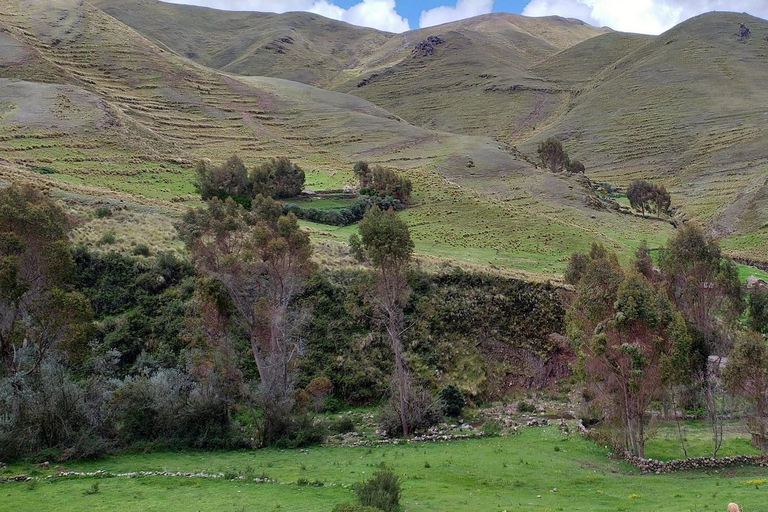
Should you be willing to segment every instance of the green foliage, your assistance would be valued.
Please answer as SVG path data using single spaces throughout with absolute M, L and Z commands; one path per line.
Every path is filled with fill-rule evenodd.
M 517 407 L 517 412 L 522 413 L 532 413 L 536 412 L 536 406 L 532 403 L 528 402 L 524 400 L 522 400 L 517 403 L 516 409 Z
M 762 454 L 765 455 L 768 450 L 768 341 L 759 333 L 752 331 L 738 333 L 732 350 L 729 355 L 723 376 L 726 383 L 733 393 L 746 399 L 750 406 L 750 418 L 748 422 L 751 432 L 758 434 Z
M 747 303 L 748 305 L 748 324 L 750 329 L 764 334 L 768 334 L 768 290 L 758 289 L 753 290 L 749 295 Z
M 393 209 L 385 211 L 372 207 L 366 213 L 359 226 L 361 243 L 365 249 L 366 257 L 375 265 L 381 267 L 387 267 L 391 266 L 400 267 L 410 261 L 414 247 L 407 224 L 397 216 Z
M 399 504 L 401 496 L 401 479 L 390 469 L 382 468 L 376 472 L 372 478 L 358 485 L 355 490 L 360 504 L 366 507 L 371 507 L 387 512 L 398 512 L 400 508 Z
M 111 208 L 103 206 L 101 207 L 97 207 L 94 211 L 94 216 L 99 219 L 112 217 L 113 213 Z
M 537 151 L 542 167 L 553 173 L 562 171 L 569 163 L 568 155 L 564 150 L 561 142 L 554 137 L 550 137 L 539 144 Z
M 214 166 L 210 161 L 200 160 L 195 167 L 195 173 L 196 177 L 195 186 L 201 196 L 205 200 L 216 198 L 223 200 L 229 197 L 249 209 L 252 201 L 259 195 L 270 197 L 277 199 L 298 196 L 304 188 L 305 173 L 298 165 L 294 164 L 286 157 L 273 158 L 259 165 L 249 173 L 241 159 L 235 154 L 220 166 Z
M 612 420 L 623 429 L 626 442 L 633 454 L 642 457 L 644 452 L 646 412 L 651 403 L 661 397 L 665 386 L 685 380 L 690 364 L 691 339 L 682 316 L 675 309 L 662 290 L 658 289 L 642 275 L 635 272 L 624 273 L 616 261 L 615 255 L 604 255 L 604 251 L 595 247 L 592 253 L 599 258 L 590 260 L 577 286 L 577 295 L 568 314 L 569 333 L 576 344 L 581 362 L 581 374 Z
M 442 404 L 426 389 L 407 381 L 405 392 L 405 411 L 400 410 L 399 396 L 397 392 L 397 385 L 393 385 L 393 391 L 389 399 L 379 412 L 378 425 L 389 436 L 395 436 L 402 435 L 404 431 L 402 423 L 403 414 L 408 424 L 408 433 L 422 432 L 439 423 L 443 418 Z
M 498 421 L 494 420 L 489 420 L 484 423 L 481 428 L 481 432 L 482 432 L 484 436 L 491 437 L 499 436 L 502 431 L 502 426 Z
M 668 214 L 671 203 L 670 195 L 663 185 L 652 184 L 643 180 L 637 180 L 630 183 L 627 189 L 627 198 L 629 199 L 631 207 L 636 210 L 640 210 L 645 217 L 645 210 L 655 210 L 658 218 L 663 214 Z
M 305 209 L 296 204 L 286 203 L 283 208 L 284 213 L 293 213 L 297 218 L 323 224 L 339 226 L 345 226 L 353 224 L 361 220 L 370 207 L 377 207 L 383 210 L 393 209 L 397 211 L 403 209 L 403 204 L 398 200 L 391 197 L 377 197 L 365 197 L 356 202 L 348 207 L 335 210 L 320 210 L 312 208 Z
M 132 251 L 132 254 L 136 256 L 141 256 L 148 257 L 151 255 L 150 248 L 145 244 L 137 244 Z
M 279 199 L 298 196 L 303 190 L 305 179 L 305 173 L 299 166 L 293 163 L 287 157 L 273 158 L 255 168 L 251 175 L 251 179 L 253 186 L 254 197 L 259 194 Z
M 412 182 L 407 178 L 400 176 L 393 170 L 377 165 L 371 168 L 366 162 L 358 162 L 354 167 L 354 172 L 359 181 L 360 192 L 364 194 L 376 195 L 383 198 L 387 197 L 391 197 L 405 204 L 409 203 L 412 190 Z
M 443 413 L 447 416 L 456 418 L 460 416 L 465 405 L 465 399 L 463 394 L 457 386 L 453 385 L 448 385 L 440 390 L 438 397 L 442 405 Z
M 104 233 L 97 243 L 99 244 L 97 245 L 111 245 L 115 243 L 116 241 L 116 236 L 114 232 L 113 231 L 109 231 L 105 233 Z

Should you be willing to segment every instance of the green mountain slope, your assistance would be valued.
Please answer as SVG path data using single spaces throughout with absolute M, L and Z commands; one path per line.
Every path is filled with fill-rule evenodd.
M 675 201 L 687 217 L 709 225 L 724 239 L 724 245 L 746 256 L 767 258 L 768 243 L 764 189 L 768 175 L 768 154 L 764 151 L 768 130 L 765 122 L 768 91 L 765 85 L 768 74 L 768 22 L 742 14 L 712 13 L 689 20 L 634 50 L 597 73 L 594 81 L 583 83 L 563 116 L 521 147 L 531 152 L 537 140 L 549 135 L 558 136 L 585 162 L 593 178 L 624 185 L 634 178 L 648 178 L 663 182 L 672 190 Z M 536 68 L 548 80 L 562 80 L 561 67 L 544 64 Z M 736 33 L 741 22 L 750 27 L 753 36 L 741 41 Z M 579 48 L 574 47 L 555 58 L 571 62 Z
M 4 37 L 14 42 L 0 47 L 0 61 L 4 73 L 0 115 L 0 174 L 5 179 L 39 182 L 66 200 L 85 221 L 77 230 L 88 243 L 95 243 L 105 229 L 117 232 L 118 248 L 149 240 L 162 247 L 175 244 L 171 224 L 183 205 L 194 200 L 190 166 L 201 156 L 219 160 L 237 152 L 250 164 L 271 156 L 287 155 L 305 167 L 311 188 L 338 187 L 353 180 L 351 166 L 358 158 L 397 167 L 414 180 L 416 205 L 406 212 L 421 254 L 486 266 L 491 265 L 557 280 L 568 254 L 596 238 L 627 254 L 642 238 L 661 239 L 668 230 L 656 235 L 657 223 L 590 209 L 587 205 L 592 194 L 577 180 L 538 172 L 509 147 L 489 139 L 420 128 L 360 98 L 273 78 L 235 77 L 210 70 L 164 49 L 86 2 L 60 0 L 53 4 L 40 0 L 2 1 L 0 16 Z M 123 223 L 91 219 L 88 208 L 104 202 L 130 208 Z M 318 243 L 345 240 L 352 230 L 312 226 Z M 596 221 L 607 228 L 601 232 L 595 226 Z

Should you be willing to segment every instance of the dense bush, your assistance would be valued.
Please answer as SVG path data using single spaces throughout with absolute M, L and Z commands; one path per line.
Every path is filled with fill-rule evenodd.
M 295 214 L 297 218 L 327 225 L 344 226 L 353 224 L 361 220 L 368 209 L 372 206 L 376 206 L 383 210 L 391 208 L 398 210 L 402 209 L 404 206 L 402 202 L 389 196 L 383 197 L 378 197 L 374 196 L 361 199 L 348 207 L 335 210 L 319 210 L 312 208 L 303 209 L 299 205 L 291 203 L 287 203 L 282 207 L 285 214 L 291 212 Z
M 453 385 L 449 385 L 440 390 L 438 397 L 441 403 L 444 415 L 451 417 L 456 417 L 460 416 L 465 405 L 465 399 L 463 394 L 457 386 Z
M 354 172 L 358 179 L 361 194 L 383 197 L 392 197 L 406 204 L 410 202 L 410 198 L 412 191 L 412 182 L 408 179 L 399 175 L 394 171 L 378 165 L 370 167 L 367 162 L 358 162 L 354 167 Z
M 203 200 L 215 198 L 223 200 L 229 197 L 249 209 L 253 200 L 259 195 L 278 199 L 298 196 L 303 190 L 305 179 L 305 173 L 301 168 L 285 157 L 273 158 L 259 165 L 249 172 L 240 158 L 232 155 L 226 162 L 219 166 L 214 165 L 208 161 L 199 161 L 195 167 L 195 185 Z
M 372 478 L 358 485 L 356 489 L 356 493 L 360 504 L 366 507 L 371 507 L 387 512 L 398 512 L 400 508 L 399 503 L 401 495 L 401 482 L 399 477 L 393 473 L 390 469 L 382 468 L 374 474 Z

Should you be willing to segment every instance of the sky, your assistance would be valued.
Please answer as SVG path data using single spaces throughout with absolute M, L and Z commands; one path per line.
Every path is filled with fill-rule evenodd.
M 755 16 L 768 19 L 768 0 L 164 0 L 169 2 L 204 6 L 230 10 L 275 12 L 306 11 L 354 24 L 397 33 L 413 29 L 432 26 L 492 12 L 508 12 L 534 16 L 556 15 L 580 19 L 595 26 L 607 26 L 615 30 L 648 34 L 658 34 L 691 17 L 714 10 L 724 11 L 747 12 Z

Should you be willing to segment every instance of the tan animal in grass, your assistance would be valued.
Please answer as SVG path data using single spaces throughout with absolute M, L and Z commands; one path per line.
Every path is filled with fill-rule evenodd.
M 742 509 L 738 505 L 734 503 L 730 503 L 727 508 L 727 512 L 742 512 Z

